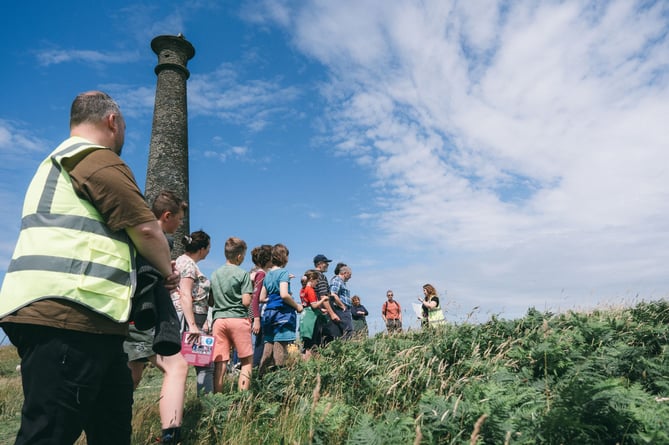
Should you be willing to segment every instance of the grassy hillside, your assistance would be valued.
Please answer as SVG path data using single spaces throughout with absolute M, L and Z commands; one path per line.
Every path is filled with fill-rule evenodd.
M 237 393 L 233 379 L 223 393 L 198 399 L 193 393 L 194 377 L 190 380 L 184 425 L 184 444 L 252 443 L 324 444 L 669 444 L 669 361 L 667 357 L 667 328 L 669 324 L 669 302 L 641 303 L 632 308 L 555 315 L 530 309 L 524 318 L 516 320 L 493 319 L 482 325 L 448 325 L 438 328 L 348 343 L 334 342 L 316 359 L 308 362 L 294 361 L 290 366 L 253 381 L 251 392 Z M 0 359 L 0 443 L 9 443 L 17 425 L 21 394 L 15 368 L 17 361 L 12 348 L 3 348 Z M 150 444 L 158 434 L 157 397 L 161 380 L 158 372 L 152 368 L 136 394 L 133 444 Z

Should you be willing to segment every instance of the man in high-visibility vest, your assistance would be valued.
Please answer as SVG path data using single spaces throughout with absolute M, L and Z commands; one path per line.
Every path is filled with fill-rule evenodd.
M 123 347 L 136 283 L 135 254 L 140 254 L 164 276 L 164 286 L 172 290 L 178 283 L 178 276 L 173 270 L 167 240 L 142 195 L 129 168 L 119 157 L 124 142 L 125 122 L 117 104 L 105 93 L 95 91 L 79 94 L 72 103 L 70 118 L 70 136 L 43 161 L 32 180 L 26 194 L 18 242 L 0 291 L 0 323 L 20 355 L 24 400 L 21 423 L 15 444 L 40 443 L 73 444 L 84 430 L 88 444 L 130 444 L 133 386 Z

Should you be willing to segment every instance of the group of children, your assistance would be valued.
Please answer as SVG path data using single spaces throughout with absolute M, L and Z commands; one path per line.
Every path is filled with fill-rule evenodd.
M 238 384 L 239 390 L 248 390 L 254 366 L 261 376 L 270 369 L 284 365 L 290 345 L 295 343 L 298 319 L 297 314 L 303 314 L 300 318 L 300 335 L 303 342 L 303 353 L 305 358 L 310 358 L 314 349 L 338 337 L 334 335 L 325 335 L 329 324 L 340 322 L 332 310 L 329 293 L 318 295 L 315 289 L 324 276 L 318 269 L 310 269 L 303 275 L 299 301 L 293 298 L 290 281 L 295 277 L 286 270 L 290 252 L 284 244 L 262 245 L 254 248 L 250 254 L 255 267 L 249 272 L 240 267 L 248 251 L 245 241 L 232 236 L 225 243 L 226 264 L 217 269 L 211 276 L 211 334 L 215 340 L 213 351 L 213 392 L 221 392 L 233 350 L 240 365 Z M 361 332 L 367 333 L 364 318 L 368 313 L 356 297 L 355 315 L 362 324 L 358 324 Z
M 280 366 L 284 364 L 288 348 L 296 339 L 297 314 L 303 312 L 305 307 L 293 300 L 289 282 L 293 277 L 285 268 L 288 262 L 289 250 L 282 244 L 257 246 L 251 253 L 255 267 L 250 273 L 240 267 L 247 253 L 246 241 L 231 236 L 225 243 L 226 264 L 215 271 L 211 276 L 212 335 L 215 340 L 213 359 L 214 364 L 213 387 L 214 392 L 221 392 L 233 349 L 241 365 L 237 387 L 242 391 L 249 388 L 254 363 L 260 375 L 273 366 Z
M 232 350 L 234 350 L 241 365 L 238 383 L 239 390 L 248 390 L 254 364 L 261 376 L 270 368 L 283 365 L 290 345 L 296 341 L 297 314 L 303 312 L 304 306 L 293 299 L 289 281 L 294 277 L 285 268 L 288 262 L 289 249 L 283 244 L 257 246 L 251 253 L 255 268 L 249 273 L 240 267 L 246 254 L 247 246 L 243 240 L 231 236 L 225 243 L 226 264 L 215 271 L 211 280 L 213 324 L 212 332 L 215 342 L 213 358 L 214 365 L 214 392 L 221 391 Z

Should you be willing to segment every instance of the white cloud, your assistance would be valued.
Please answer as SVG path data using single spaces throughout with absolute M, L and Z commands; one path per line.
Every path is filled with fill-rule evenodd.
M 299 89 L 293 86 L 282 86 L 280 79 L 266 80 L 262 79 L 240 80 L 237 70 L 242 68 L 224 64 L 215 71 L 210 73 L 195 75 L 189 81 L 189 112 L 194 116 L 212 116 L 224 122 L 244 126 L 248 129 L 255 132 L 259 131 L 278 118 L 285 119 L 290 117 L 299 118 L 299 113 L 290 105 L 299 98 L 301 93 Z
M 276 22 L 283 26 L 289 26 L 291 19 L 290 14 L 290 10 L 288 6 L 289 1 L 275 0 L 257 0 L 255 1 L 249 1 L 244 3 L 240 11 L 240 17 L 247 21 L 260 25 L 270 24 Z
M 24 128 L 22 124 L 18 122 L 0 119 L 0 153 L 7 162 L 15 158 L 20 159 L 25 157 L 26 153 L 31 154 L 47 153 L 51 145 L 43 139 Z
M 329 115 L 334 145 L 340 153 L 358 159 L 374 174 L 380 204 L 385 210 L 377 219 L 390 244 L 411 246 L 435 256 L 439 250 L 461 259 L 448 275 L 464 289 L 474 281 L 492 300 L 500 293 L 496 286 L 511 285 L 526 299 L 535 291 L 544 296 L 564 288 L 613 297 L 628 285 L 647 292 L 669 291 L 664 272 L 653 265 L 666 263 L 668 240 L 661 222 L 669 219 L 669 186 L 664 176 L 668 164 L 669 70 L 668 6 L 662 2 L 646 5 L 624 1 L 584 4 L 580 2 L 466 2 L 453 4 L 436 0 L 395 2 L 347 1 L 310 3 L 277 21 L 292 33 L 296 47 L 328 67 L 332 81 L 321 90 L 330 103 Z M 445 260 L 436 258 L 440 270 Z
M 205 158 L 212 158 L 217 159 L 222 162 L 225 162 L 231 158 L 239 160 L 243 160 L 247 159 L 249 151 L 248 147 L 242 146 L 231 146 L 223 142 L 221 138 L 214 138 L 211 145 L 221 149 L 215 150 L 206 150 L 203 154 Z
M 133 118 L 148 117 L 152 117 L 154 109 L 155 95 L 155 85 L 149 86 L 134 86 L 122 84 L 105 84 L 100 87 L 113 97 L 119 105 L 124 116 Z
M 12 256 L 15 241 L 20 228 L 22 203 L 25 189 L 38 162 L 50 151 L 54 148 L 53 144 L 25 127 L 21 122 L 0 119 L 0 176 L 2 180 L 0 184 L 0 233 L 4 235 L 0 237 L 0 274 L 4 273 Z M 28 168 L 28 174 L 24 168 Z
M 139 59 L 139 53 L 135 51 L 101 52 L 103 51 L 70 49 L 69 50 L 57 49 L 39 51 L 35 54 L 40 65 L 47 66 L 70 62 L 90 63 L 98 65 L 115 64 L 127 63 Z
M 155 37 L 161 35 L 176 35 L 180 33 L 186 34 L 185 23 L 186 19 L 192 11 L 198 8 L 201 2 L 197 1 L 182 3 L 170 10 L 170 6 L 163 4 L 138 3 L 118 9 L 118 12 L 114 18 L 119 29 L 126 30 L 132 34 L 134 41 L 141 45 L 145 45 Z

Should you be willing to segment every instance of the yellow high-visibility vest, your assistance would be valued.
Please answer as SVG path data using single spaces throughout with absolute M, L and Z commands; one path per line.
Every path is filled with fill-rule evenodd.
M 434 309 L 428 310 L 428 320 L 429 324 L 433 324 L 440 323 L 445 321 L 445 317 L 444 313 L 440 307 L 440 305 L 437 305 Z
M 76 195 L 69 175 L 62 166 L 63 160 L 83 157 L 92 151 L 105 148 L 78 137 L 72 137 L 61 144 L 40 165 L 28 188 L 24 203 L 21 229 L 15 250 L 0 290 L 0 317 L 7 315 L 38 300 L 55 298 L 73 301 L 119 322 L 127 322 L 131 309 L 131 301 L 136 285 L 135 250 L 125 230 L 111 231 L 93 205 Z

